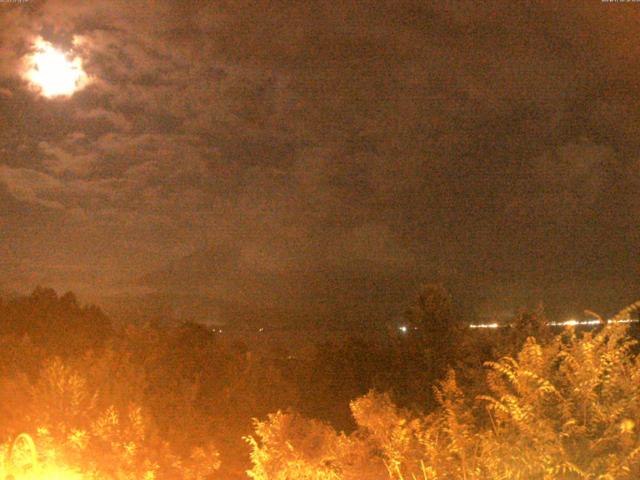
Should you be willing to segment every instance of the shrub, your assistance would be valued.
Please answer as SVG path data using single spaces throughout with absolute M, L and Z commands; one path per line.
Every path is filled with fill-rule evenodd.
M 373 392 L 352 402 L 351 408 L 359 429 L 350 435 L 339 434 L 326 425 L 291 414 L 278 413 L 256 424 L 256 438 L 250 439 L 254 467 L 249 473 L 252 478 L 262 480 L 342 479 L 365 478 L 464 480 L 509 479 L 519 480 L 576 479 L 640 479 L 640 357 L 632 351 L 634 343 L 622 325 L 605 326 L 598 332 L 579 335 L 571 327 L 544 345 L 529 337 L 517 355 L 486 363 L 487 372 L 483 395 L 468 399 L 458 385 L 453 371 L 434 388 L 438 407 L 428 415 L 421 415 L 397 408 L 388 395 Z

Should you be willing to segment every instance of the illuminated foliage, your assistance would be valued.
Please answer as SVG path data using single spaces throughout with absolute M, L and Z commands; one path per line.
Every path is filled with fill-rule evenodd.
M 254 467 L 250 474 L 257 479 L 357 478 L 359 465 L 367 465 L 369 470 L 358 478 L 475 480 L 496 479 L 532 480 L 571 479 L 640 479 L 640 357 L 633 351 L 634 343 L 623 326 L 606 326 L 599 332 L 580 335 L 570 328 L 543 345 L 530 336 L 516 356 L 488 362 L 484 394 L 468 399 L 458 386 L 452 370 L 436 389 L 437 408 L 430 415 L 419 415 L 397 408 L 388 396 L 371 393 L 352 402 L 352 412 L 359 428 L 351 435 L 337 434 L 327 427 L 296 419 L 297 428 L 291 428 L 292 416 L 283 414 L 271 415 L 267 421 L 257 424 L 256 437 L 251 439 Z M 321 461 L 308 461 L 308 444 L 319 452 Z M 357 465 L 349 459 L 362 459 Z
M 18 449 L 11 448 L 16 441 L 10 441 L 3 447 L 5 471 L 12 471 L 15 478 L 64 478 L 131 479 L 177 478 L 201 480 L 217 470 L 220 464 L 217 450 L 211 446 L 195 448 L 186 456 L 177 455 L 168 443 L 157 436 L 152 421 L 142 408 L 132 403 L 125 408 L 110 406 L 102 409 L 98 390 L 91 390 L 85 377 L 57 357 L 47 362 L 41 373 L 39 380 L 24 397 L 26 404 L 22 414 L 22 429 L 33 434 L 29 436 L 22 434 L 16 438 L 32 438 L 37 446 L 37 453 L 31 462 L 23 460 L 17 468 L 14 464 Z
M 414 319 L 423 319 L 423 335 L 396 337 L 379 343 L 350 339 L 320 346 L 313 352 L 293 355 L 285 350 L 256 351 L 227 341 L 202 325 L 134 326 L 114 330 L 99 312 L 79 306 L 72 294 L 59 297 L 52 291 L 40 288 L 31 296 L 0 304 L 0 477 L 33 478 L 234 480 L 243 477 L 247 466 L 247 444 L 241 439 L 251 431 L 251 415 L 266 419 L 255 423 L 254 436 L 246 438 L 251 451 L 249 477 L 258 480 L 457 480 L 512 479 L 523 480 L 580 479 L 599 480 L 640 478 L 640 362 L 632 336 L 624 325 L 610 325 L 591 334 L 569 329 L 554 338 L 541 312 L 516 318 L 512 328 L 488 342 L 478 342 L 454 325 L 455 348 L 444 345 L 429 346 L 429 338 L 446 329 L 452 314 L 442 290 L 426 289 Z M 353 397 L 346 421 L 338 405 Z M 482 367 L 490 352 L 500 353 Z M 97 332 L 90 332 L 92 319 L 97 320 Z M 297 412 L 323 420 L 310 420 Z M 373 386 L 383 393 L 367 392 Z
M 378 459 L 374 459 L 373 446 L 366 440 L 353 435 L 338 434 L 327 424 L 314 420 L 308 420 L 295 413 L 278 413 L 269 415 L 266 422 L 256 422 L 256 434 L 259 439 L 249 436 L 248 441 L 252 447 L 252 460 L 255 466 L 248 474 L 253 480 L 324 480 L 347 479 L 354 480 L 363 478 L 376 479 L 376 474 L 384 470 L 384 464 Z

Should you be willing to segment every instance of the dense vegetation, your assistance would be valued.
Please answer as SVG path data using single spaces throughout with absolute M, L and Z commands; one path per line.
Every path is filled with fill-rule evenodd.
M 2 479 L 11 471 L 19 478 L 189 479 L 248 478 L 260 480 L 337 479 L 611 479 L 640 477 L 640 364 L 632 334 L 619 324 L 591 332 L 551 332 L 541 311 L 523 313 L 513 320 L 511 329 L 469 334 L 444 288 L 426 285 L 404 316 L 408 334 L 392 330 L 384 340 L 365 336 L 318 344 L 294 353 L 281 348 L 254 349 L 197 324 L 116 326 L 96 308 L 80 306 L 72 293 L 59 296 L 52 290 L 38 289 L 29 296 L 0 302 L 0 438 L 3 443 Z M 38 449 L 37 464 L 26 454 L 31 438 Z

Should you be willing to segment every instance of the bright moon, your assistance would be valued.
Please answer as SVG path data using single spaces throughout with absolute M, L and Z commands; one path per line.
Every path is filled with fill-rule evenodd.
M 61 96 L 70 96 L 87 84 L 88 78 L 82 67 L 82 60 L 78 57 L 70 58 L 61 51 L 57 49 L 50 43 L 40 38 L 35 42 L 35 51 L 29 58 L 29 68 L 25 75 L 28 81 L 40 91 L 42 95 L 49 98 Z

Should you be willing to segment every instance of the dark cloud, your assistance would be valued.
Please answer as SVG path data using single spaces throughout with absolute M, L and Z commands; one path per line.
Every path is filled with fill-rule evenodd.
M 639 247 L 636 227 L 640 148 L 636 28 L 640 7 L 592 2 L 375 2 L 156 2 L 152 5 L 127 2 L 32 1 L 26 4 L 0 6 L 0 198 L 10 205 L 0 217 L 7 227 L 0 243 L 15 259 L 6 274 L 14 284 L 41 282 L 73 287 L 93 297 L 120 284 L 124 290 L 140 281 L 166 292 L 187 287 L 227 301 L 248 302 L 252 295 L 263 303 L 305 306 L 322 296 L 324 303 L 356 304 L 371 291 L 370 306 L 388 315 L 409 298 L 417 281 L 447 279 L 481 304 L 510 306 L 542 299 L 561 309 L 608 308 L 636 299 L 638 264 L 628 253 Z M 20 74 L 32 41 L 39 35 L 81 56 L 92 83 L 69 99 L 44 100 L 28 89 Z M 26 215 L 35 223 L 25 244 L 20 218 Z M 359 293 L 348 299 L 335 292 L 351 286 Z M 199 258 L 207 273 L 183 258 Z M 224 262 L 212 251 L 226 251 Z

